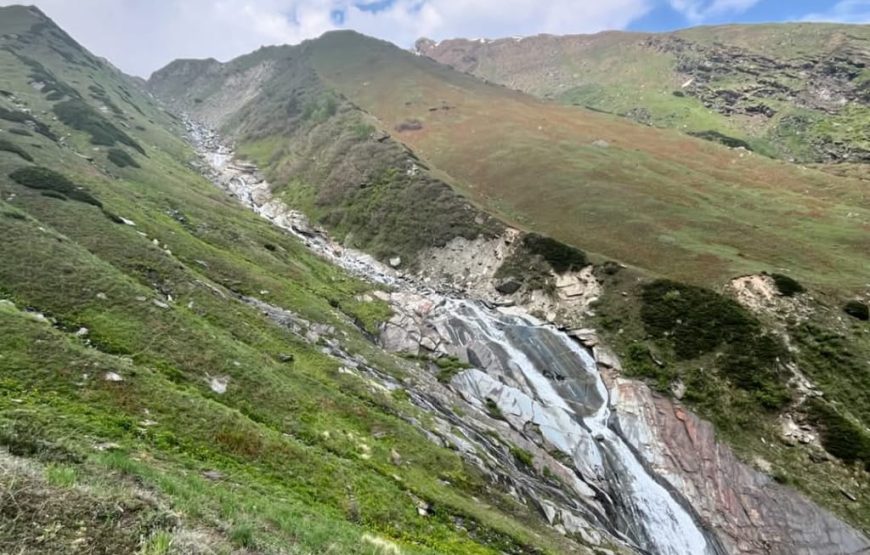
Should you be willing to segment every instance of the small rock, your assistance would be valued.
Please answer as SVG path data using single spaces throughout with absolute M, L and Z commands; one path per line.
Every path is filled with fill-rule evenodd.
M 391 267 L 396 268 L 400 266 L 402 262 L 402 261 L 401 257 L 395 256 L 397 257 L 392 257 L 389 259 L 389 263 Z
M 100 300 L 108 300 L 107 294 L 100 292 L 96 294 L 96 298 Z
M 839 491 L 847 498 L 851 501 L 853 502 L 857 502 L 858 498 L 853 494 L 846 490 L 840 487 Z
M 675 398 L 679 400 L 683 399 L 685 395 L 687 389 L 685 384 L 680 380 L 676 380 L 671 386 L 671 390 Z
M 285 354 L 283 353 L 278 356 L 280 362 L 287 363 L 292 362 L 296 359 L 295 358 L 293 354 Z
M 390 459 L 391 463 L 399 467 L 402 463 L 402 458 L 400 454 L 394 449 L 391 449 L 390 454 Z
M 152 301 L 154 305 L 160 308 L 166 309 L 170 308 L 168 304 L 158 299 L 155 299 Z
M 83 337 L 89 334 L 89 329 L 85 327 L 81 327 L 78 331 L 75 332 L 75 336 L 78 337 Z
M 223 474 L 216 470 L 209 470 L 202 473 L 203 477 L 209 480 L 213 481 L 217 481 L 223 479 Z
M 94 446 L 96 450 L 101 451 L 112 451 L 120 449 L 122 447 L 118 444 L 113 442 L 106 442 L 98 444 Z
M 495 286 L 496 291 L 504 295 L 510 295 L 517 292 L 521 287 L 522 283 L 517 280 L 513 279 L 508 279 L 503 281 Z
M 221 377 L 209 377 L 209 386 L 212 391 L 218 394 L 223 394 L 226 392 L 229 381 L 229 376 L 223 376 Z
M 124 381 L 123 377 L 117 373 L 115 372 L 106 372 L 104 375 L 104 380 L 112 382 L 120 382 Z

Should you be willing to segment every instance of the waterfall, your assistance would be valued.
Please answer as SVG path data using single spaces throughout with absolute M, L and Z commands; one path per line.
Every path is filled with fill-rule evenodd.
M 313 251 L 350 272 L 377 283 L 441 300 L 426 318 L 449 343 L 453 353 L 474 367 L 455 376 L 450 384 L 481 407 L 493 401 L 506 418 L 516 420 L 521 430 L 526 422 L 536 425 L 546 441 L 569 457 L 579 478 L 569 489 L 579 497 L 593 498 L 606 509 L 606 516 L 590 510 L 590 514 L 599 524 L 643 553 L 658 555 L 719 555 L 718 541 L 704 532 L 685 506 L 645 466 L 618 432 L 618 415 L 612 413 L 608 391 L 590 354 L 565 334 L 521 312 L 508 314 L 473 300 L 441 297 L 426 286 L 398 274 L 367 255 L 339 247 L 324 233 L 300 233 L 298 226 L 305 217 L 272 199 L 268 184 L 248 171 L 232 167 L 232 151 L 223 145 L 214 133 L 187 121 L 191 137 L 210 166 L 213 181 L 249 208 L 297 237 Z M 428 397 L 414 393 L 420 405 L 440 410 Z
M 664 555 L 700 555 L 717 553 L 703 531 L 689 512 L 664 486 L 657 482 L 611 425 L 615 420 L 608 401 L 608 391 L 590 355 L 565 334 L 528 316 L 505 315 L 468 300 L 448 300 L 433 318 L 448 328 L 456 345 L 465 349 L 473 362 L 486 361 L 481 369 L 468 371 L 454 379 L 454 383 L 482 403 L 487 399 L 494 401 L 503 413 L 538 425 L 546 440 L 571 456 L 584 479 L 601 485 L 618 506 L 621 531 L 642 548 L 652 553 Z

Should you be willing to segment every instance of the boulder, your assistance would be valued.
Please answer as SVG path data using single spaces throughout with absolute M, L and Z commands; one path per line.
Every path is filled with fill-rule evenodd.
M 522 283 L 515 279 L 511 278 L 498 283 L 495 287 L 496 291 L 504 295 L 511 295 L 515 293 L 522 287 Z

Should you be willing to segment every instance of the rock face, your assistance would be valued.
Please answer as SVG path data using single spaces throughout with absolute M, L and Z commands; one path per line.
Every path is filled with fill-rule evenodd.
M 870 542 L 859 532 L 845 525 L 830 513 L 803 498 L 795 491 L 777 483 L 771 478 L 738 461 L 730 449 L 716 442 L 712 426 L 669 400 L 654 394 L 645 386 L 632 381 L 616 379 L 611 382 L 612 399 L 623 435 L 655 471 L 688 500 L 705 522 L 709 523 L 729 553 L 759 553 L 831 555 L 866 553 L 870 546 Z

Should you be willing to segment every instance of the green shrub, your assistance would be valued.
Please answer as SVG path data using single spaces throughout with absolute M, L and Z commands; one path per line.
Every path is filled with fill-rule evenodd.
M 440 368 L 437 378 L 440 383 L 449 383 L 455 375 L 470 367 L 468 364 L 464 363 L 457 358 L 448 356 L 436 359 L 435 364 Z
M 510 452 L 514 457 L 520 464 L 529 468 L 533 468 L 533 456 L 530 452 L 515 445 L 511 445 L 509 448 Z
M 848 463 L 853 463 L 857 462 L 863 465 L 866 470 L 870 471 L 870 436 L 865 432 L 859 426 L 843 416 L 839 412 L 826 402 L 819 398 L 812 398 L 807 401 L 806 406 L 809 419 L 818 429 L 823 447 L 834 456 Z
M 551 271 L 561 273 L 580 269 L 588 264 L 588 259 L 583 251 L 548 237 L 533 233 L 529 233 L 523 237 L 519 245 L 502 263 L 496 272 L 495 277 L 505 279 L 510 278 L 516 280 L 520 285 L 532 289 L 539 289 L 553 293 L 555 289 L 552 279 Z
M 800 283 L 788 276 L 776 273 L 767 274 L 773 279 L 780 294 L 785 297 L 791 297 L 797 294 L 805 292 L 805 288 Z
M 870 320 L 870 309 L 867 304 L 857 300 L 851 300 L 844 305 L 843 310 L 845 313 L 859 320 L 866 321 Z
M 675 354 L 681 359 L 691 359 L 712 351 L 724 343 L 731 343 L 753 336 L 758 330 L 759 324 L 737 303 L 708 289 L 683 284 L 668 280 L 658 280 L 645 285 L 642 292 L 641 316 L 647 333 L 658 339 L 668 339 L 673 345 Z
M 743 148 L 750 151 L 752 150 L 751 145 L 746 141 L 725 135 L 717 131 L 711 131 L 689 132 L 688 134 L 698 138 L 722 144 L 731 148 Z
M 129 146 L 144 155 L 144 149 L 130 137 L 111 123 L 97 111 L 79 99 L 71 99 L 66 101 L 55 104 L 53 109 L 59 120 L 70 127 L 90 134 L 92 144 L 106 146 L 114 146 L 117 142 Z
M 19 146 L 7 140 L 0 138 L 0 151 L 5 151 L 13 153 L 17 155 L 26 161 L 31 162 L 33 161 L 33 157 L 22 148 Z
M 50 191 L 61 194 L 70 199 L 102 208 L 102 203 L 87 192 L 61 174 L 49 169 L 41 167 L 25 167 L 14 171 L 9 176 L 12 180 L 21 185 L 32 189 Z
M 529 233 L 523 237 L 523 246 L 529 253 L 540 256 L 558 273 L 578 270 L 589 264 L 585 253 L 581 250 L 551 238 L 534 233 Z
M 36 132 L 46 137 L 55 142 L 58 142 L 58 137 L 52 133 L 49 127 L 38 120 L 33 116 L 25 112 L 10 110 L 0 107 L 0 118 L 14 123 L 32 123 Z
M 337 113 L 338 102 L 335 96 L 331 93 L 327 93 L 319 98 L 310 101 L 306 103 L 303 112 L 303 119 L 311 121 L 315 123 L 322 123 Z
M 753 393 L 761 406 L 767 409 L 781 408 L 790 398 L 780 363 L 788 354 L 779 338 L 765 332 L 759 321 L 734 301 L 707 289 L 666 280 L 658 280 L 644 285 L 642 293 L 641 317 L 646 330 L 653 338 L 668 343 L 678 359 L 687 360 L 720 350 L 722 355 L 716 358 L 716 366 L 734 386 Z
M 254 532 L 253 527 L 249 524 L 238 524 L 230 530 L 230 538 L 233 543 L 240 547 L 247 548 L 253 548 L 255 545 Z
M 501 410 L 497 404 L 494 400 L 490 398 L 485 398 L 485 407 L 487 412 L 492 418 L 497 419 L 504 420 L 504 416 Z
M 108 160 L 117 166 L 121 168 L 129 167 L 140 168 L 140 165 L 136 162 L 134 158 L 125 151 L 119 148 L 111 148 L 108 152 Z

